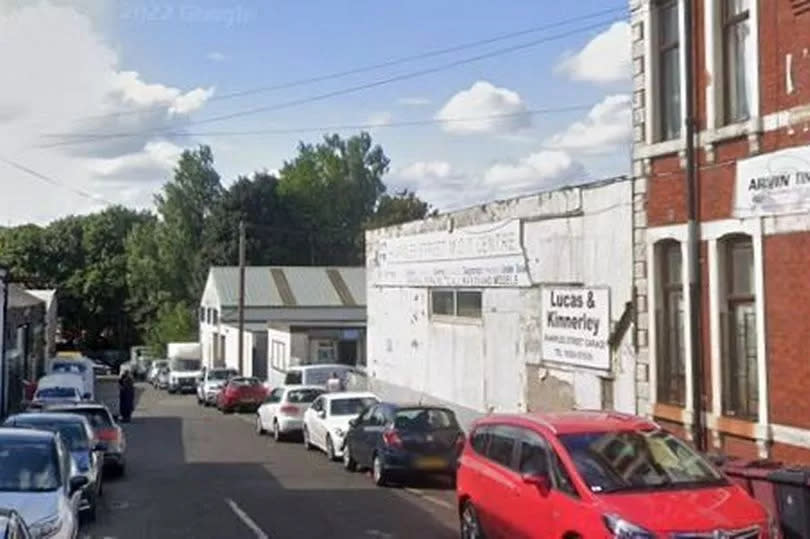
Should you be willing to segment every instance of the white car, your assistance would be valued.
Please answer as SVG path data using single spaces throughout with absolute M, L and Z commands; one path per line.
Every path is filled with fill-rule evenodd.
M 79 524 L 78 512 L 82 490 L 88 483 L 87 477 L 79 474 L 69 451 L 57 433 L 23 428 L 1 428 L 0 433 L 0 506 L 16 510 L 28 525 L 33 537 L 55 539 L 74 539 L 77 535 Z
M 216 404 L 217 398 L 219 393 L 230 378 L 232 378 L 238 375 L 238 370 L 230 368 L 210 368 L 205 371 L 200 382 L 197 387 L 197 398 L 198 404 L 208 406 Z
M 256 426 L 257 434 L 262 435 L 268 432 L 272 432 L 274 437 L 277 441 L 292 433 L 302 431 L 304 412 L 314 400 L 326 391 L 322 386 L 292 385 L 294 386 L 281 386 L 271 391 L 266 397 L 264 403 L 257 409 Z
M 379 402 L 379 398 L 371 392 L 338 392 L 336 393 L 326 393 L 318 397 L 304 414 L 303 434 L 305 447 L 309 449 L 316 447 L 326 452 L 330 460 L 336 460 L 342 457 L 345 436 L 349 428 L 349 422 L 368 407 Z

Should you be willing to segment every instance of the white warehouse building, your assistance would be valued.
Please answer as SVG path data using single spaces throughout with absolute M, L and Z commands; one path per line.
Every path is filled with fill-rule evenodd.
M 454 408 L 465 425 L 483 413 L 572 409 L 608 409 L 636 413 L 635 350 L 633 323 L 632 182 L 623 177 L 477 206 L 423 220 L 367 232 L 367 370 L 370 388 L 387 399 L 440 403 Z

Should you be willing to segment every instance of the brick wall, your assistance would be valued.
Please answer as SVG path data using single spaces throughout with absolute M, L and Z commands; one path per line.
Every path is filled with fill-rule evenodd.
M 793 107 L 810 103 L 810 34 L 810 13 L 795 17 L 792 11 L 790 0 L 760 0 L 760 71 L 761 79 L 760 88 L 762 115 Z M 786 58 L 788 54 L 792 54 L 792 69 L 795 91 L 791 94 L 786 93 Z
M 808 449 L 791 445 L 778 443 L 774 443 L 771 448 L 771 457 L 773 460 L 796 465 L 810 465 L 810 449 Z
M 765 273 L 767 340 L 769 364 L 769 386 L 771 422 L 810 429 L 810 360 L 810 275 L 807 270 L 810 259 L 810 232 L 769 236 L 764 237 Z

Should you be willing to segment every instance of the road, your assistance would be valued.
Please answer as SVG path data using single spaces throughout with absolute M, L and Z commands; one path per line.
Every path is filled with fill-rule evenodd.
M 275 443 L 272 438 L 256 436 L 252 414 L 223 415 L 214 409 L 198 407 L 194 396 L 178 396 L 148 388 L 140 395 L 137 413 L 125 428 L 129 446 L 127 476 L 107 481 L 97 521 L 82 528 L 81 538 L 229 538 L 233 539 L 386 538 L 448 539 L 458 536 L 453 491 L 441 483 L 377 488 L 366 474 L 345 472 L 339 463 L 330 463 L 322 453 L 306 451 L 298 441 Z

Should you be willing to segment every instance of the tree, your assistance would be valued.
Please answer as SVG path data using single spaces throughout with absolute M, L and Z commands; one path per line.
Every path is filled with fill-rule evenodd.
M 280 172 L 279 192 L 286 204 L 295 210 L 292 214 L 292 222 L 296 228 L 310 232 L 310 241 L 314 243 L 316 264 L 360 264 L 364 258 L 362 243 L 363 226 L 374 212 L 379 199 L 387 190 L 381 178 L 388 170 L 389 160 L 379 145 L 373 145 L 370 135 L 365 132 L 345 140 L 336 135 L 325 136 L 323 142 L 316 145 L 300 143 L 297 156 L 291 161 L 285 162 Z
M 168 342 L 181 342 L 194 341 L 198 340 L 196 318 L 192 309 L 184 302 L 177 303 L 167 303 L 161 306 L 153 322 L 150 326 L 146 338 L 146 343 L 158 357 L 165 357 Z
M 205 223 L 222 193 L 219 175 L 213 167 L 213 154 L 208 146 L 201 146 L 196 150 L 187 150 L 183 152 L 175 169 L 173 178 L 163 186 L 162 192 L 155 196 L 156 209 L 161 223 L 157 230 L 158 246 L 158 258 L 165 272 L 162 287 L 173 301 L 197 302 L 204 286 L 207 270 L 202 255 Z
M 420 199 L 412 192 L 406 189 L 397 193 L 393 196 L 386 194 L 381 197 L 374 213 L 367 223 L 367 228 L 378 228 L 390 226 L 424 218 L 430 216 L 435 216 L 438 212 L 431 209 L 430 205 Z

